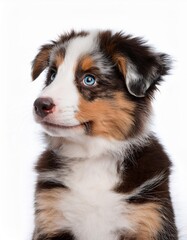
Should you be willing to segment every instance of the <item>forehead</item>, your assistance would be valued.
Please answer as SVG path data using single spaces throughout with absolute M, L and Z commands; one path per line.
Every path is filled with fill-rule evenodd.
M 91 64 L 91 58 L 90 56 L 96 52 L 98 48 L 98 33 L 97 31 L 93 31 L 80 36 L 81 35 L 74 36 L 66 41 L 58 42 L 54 48 L 52 49 L 50 57 L 50 63 L 51 65 L 55 64 L 57 68 L 58 67 L 63 63 L 63 65 L 73 66 L 76 63 L 81 59 L 84 68 L 88 68 L 86 67 Z

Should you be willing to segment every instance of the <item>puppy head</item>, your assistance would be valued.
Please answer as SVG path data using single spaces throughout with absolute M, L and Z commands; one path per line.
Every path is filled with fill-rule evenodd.
M 73 137 L 85 135 L 98 136 L 111 139 L 124 140 L 142 133 L 146 127 L 150 112 L 150 102 L 156 88 L 163 76 L 168 73 L 170 62 L 168 55 L 161 53 L 157 53 L 145 44 L 141 39 L 119 33 L 114 34 L 110 31 L 98 32 L 73 32 L 63 35 L 56 41 L 42 46 L 38 54 L 33 61 L 32 72 L 33 81 L 37 78 L 43 70 L 47 68 L 47 76 L 44 88 L 39 98 L 35 102 L 35 117 L 37 122 L 41 123 L 47 133 L 52 136 Z

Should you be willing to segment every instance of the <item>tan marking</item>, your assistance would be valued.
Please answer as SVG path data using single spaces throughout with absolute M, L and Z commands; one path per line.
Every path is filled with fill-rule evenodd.
M 62 213 L 59 209 L 59 204 L 62 199 L 64 194 L 66 190 L 58 189 L 52 189 L 50 190 L 43 190 L 36 194 L 36 215 L 35 220 L 36 224 L 35 224 L 40 230 L 40 232 L 45 232 L 45 234 L 52 233 L 54 234 L 60 230 L 62 230 L 62 224 L 64 220 L 64 217 Z
M 123 93 L 118 92 L 112 99 L 96 99 L 95 101 L 91 102 L 85 100 L 80 96 L 79 112 L 77 113 L 76 118 L 81 122 L 92 122 L 92 130 L 91 135 L 97 135 L 120 140 L 124 139 L 124 135 L 126 137 L 134 124 L 133 120 L 133 114 L 135 107 L 134 103 L 126 99 Z
M 55 64 L 57 68 L 63 63 L 64 59 L 64 57 L 62 55 L 58 54 L 55 56 Z
M 117 64 L 119 68 L 119 69 L 125 78 L 127 69 L 126 66 L 126 60 L 123 56 L 116 54 L 114 57 L 114 61 L 118 63 Z
M 159 211 L 161 208 L 161 206 L 155 203 L 144 203 L 146 204 L 135 205 L 131 208 L 130 209 L 130 216 L 129 220 L 134 222 L 137 227 L 136 230 L 136 240 L 155 239 L 155 237 L 162 227 L 162 219 L 160 214 Z
M 85 71 L 89 69 L 93 66 L 93 60 L 91 56 L 85 56 L 82 60 L 80 64 L 81 64 L 82 71 L 83 70 Z

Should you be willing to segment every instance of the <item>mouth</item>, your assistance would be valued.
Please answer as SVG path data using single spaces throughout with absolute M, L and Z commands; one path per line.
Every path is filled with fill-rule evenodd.
M 49 122 L 44 121 L 43 123 L 42 121 L 42 125 L 45 125 L 43 126 L 59 129 L 68 129 L 66 130 L 71 129 L 76 129 L 81 127 L 85 127 L 87 128 L 89 123 L 87 122 L 76 125 L 68 126 L 57 124 L 56 124 Z

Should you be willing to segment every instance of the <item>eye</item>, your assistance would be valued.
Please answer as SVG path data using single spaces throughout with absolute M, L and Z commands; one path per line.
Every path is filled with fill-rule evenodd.
M 86 75 L 83 80 L 83 83 L 84 85 L 89 87 L 90 86 L 94 86 L 96 83 L 95 77 L 92 75 Z
M 57 71 L 56 73 L 56 70 L 52 69 L 51 69 L 50 77 L 50 81 L 53 81 L 55 79 Z

